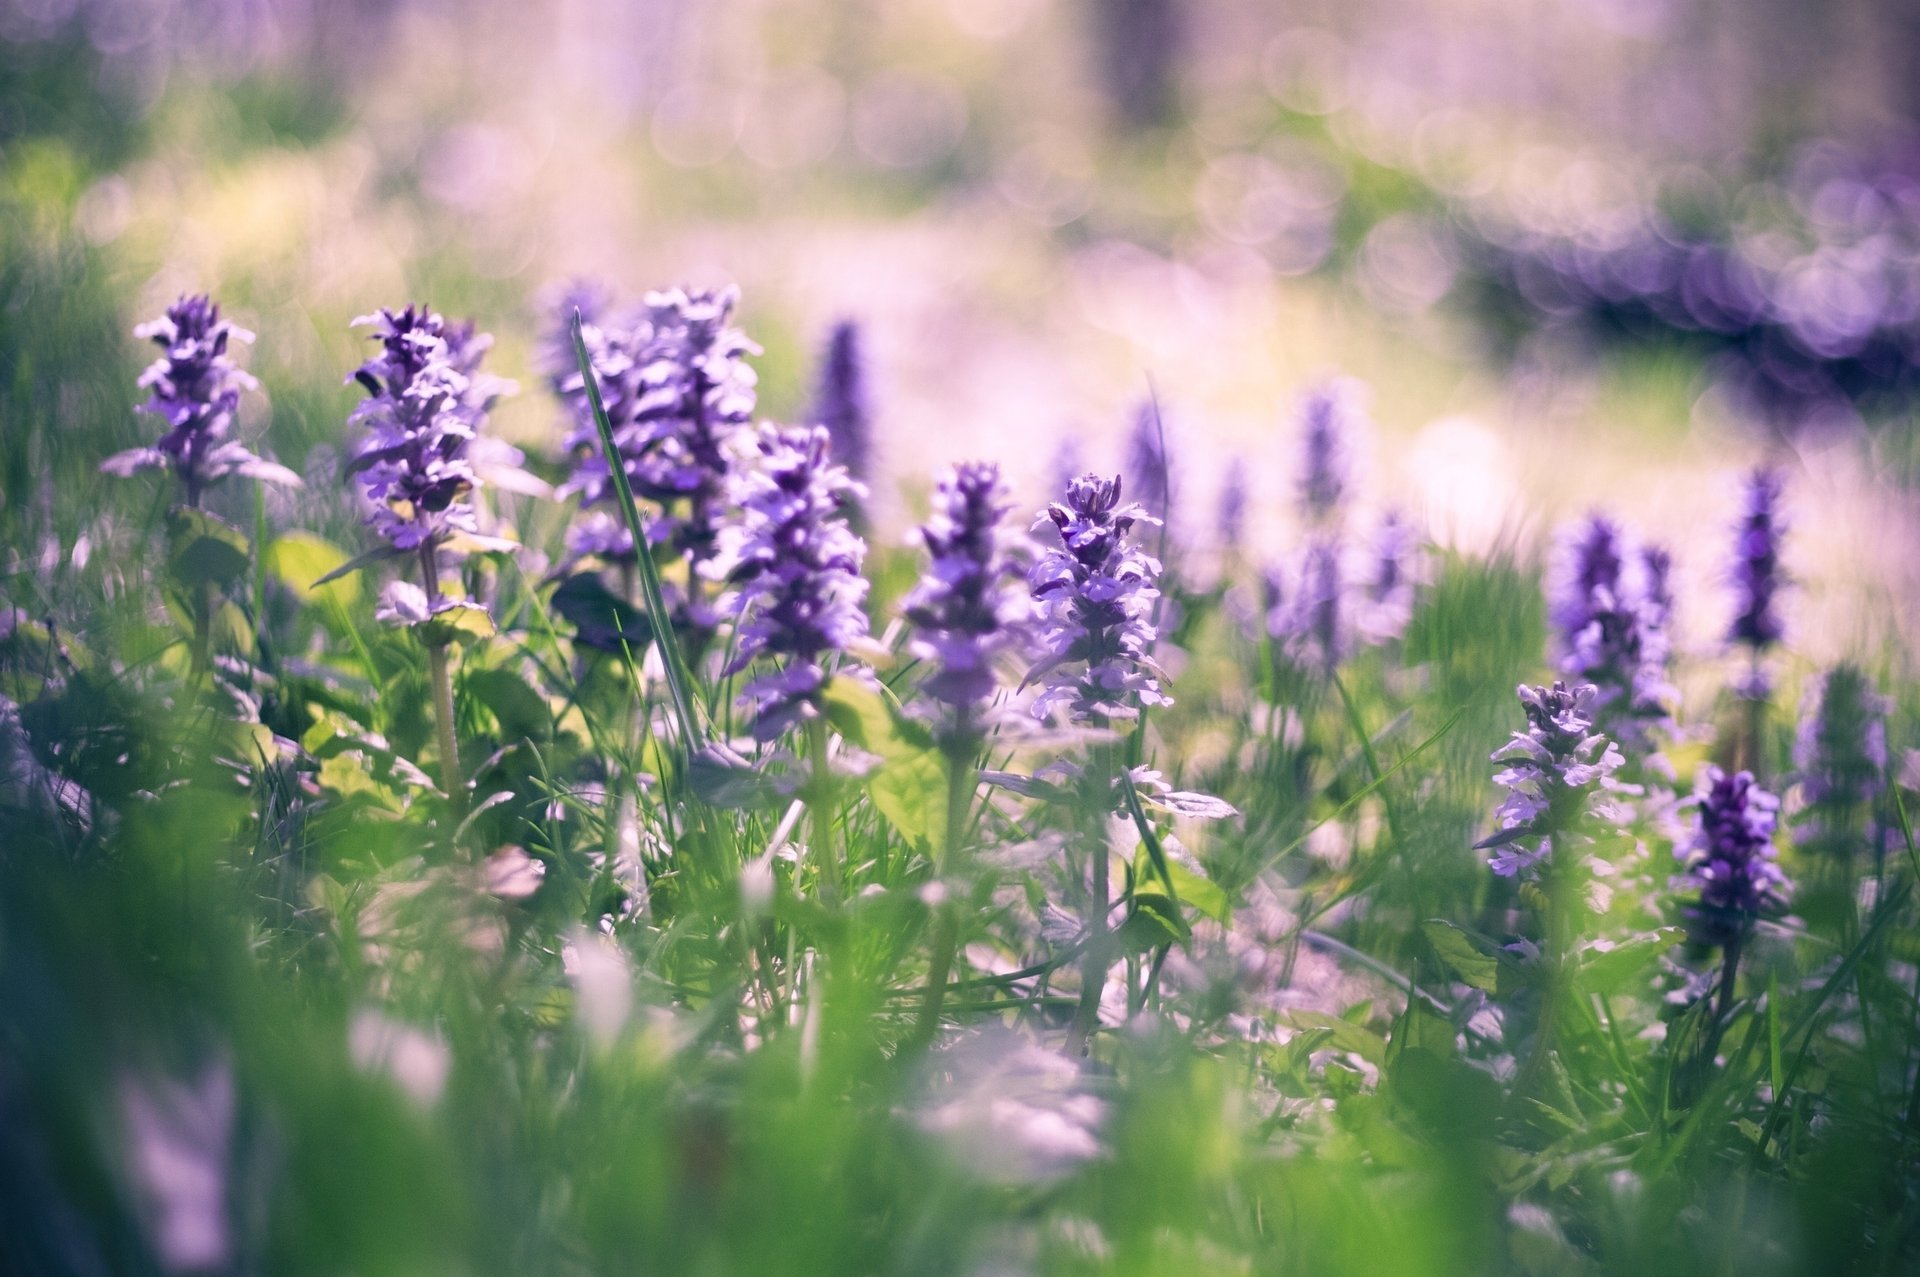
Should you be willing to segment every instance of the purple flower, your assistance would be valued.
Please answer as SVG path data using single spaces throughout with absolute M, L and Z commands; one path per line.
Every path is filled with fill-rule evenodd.
M 205 294 L 181 297 L 158 319 L 136 327 L 134 335 L 152 340 L 164 353 L 141 374 L 138 384 L 150 394 L 139 410 L 160 417 L 167 428 L 153 446 L 127 450 L 109 457 L 100 466 L 104 472 L 124 477 L 142 469 L 171 467 L 182 487 L 187 505 L 197 505 L 204 487 L 233 473 L 296 487 L 301 481 L 291 470 L 260 458 L 230 438 L 241 392 L 257 386 L 256 380 L 233 364 L 227 353 L 231 341 L 252 342 L 255 335 L 220 318 L 219 306 Z
M 630 562 L 634 553 L 632 537 L 617 509 L 617 495 L 568 330 L 566 356 L 571 371 L 556 371 L 552 380 L 573 421 L 564 445 L 575 458 L 573 472 L 559 490 L 559 495 L 580 494 L 585 513 L 568 532 L 569 558 L 592 556 Z M 636 493 L 645 451 L 652 442 L 651 428 L 638 414 L 648 394 L 641 375 L 651 361 L 652 325 L 645 315 L 595 320 L 582 308 L 582 341 L 586 345 L 616 448 Z
M 1729 641 L 1748 647 L 1756 659 L 1783 637 L 1783 625 L 1776 607 L 1776 596 L 1784 582 L 1780 561 L 1780 542 L 1784 529 L 1778 508 L 1785 481 L 1778 470 L 1763 466 L 1754 470 L 1747 481 L 1744 510 L 1736 531 L 1733 577 L 1738 597 L 1736 613 L 1728 634 Z
M 354 320 L 355 326 L 374 325 L 381 350 L 348 378 L 364 386 L 369 396 L 354 410 L 349 423 L 365 428 L 350 466 L 376 507 L 368 522 L 397 549 L 436 545 L 457 533 L 478 530 L 470 495 L 478 483 L 468 453 L 487 409 L 506 384 L 478 370 L 491 338 L 475 334 L 471 325 L 452 325 L 423 305 L 396 312 L 388 309 Z
M 1062 544 L 1045 552 L 1029 573 L 1030 592 L 1044 607 L 1039 659 L 1025 681 L 1045 680 L 1044 689 L 1033 705 L 1034 716 L 1044 718 L 1063 703 L 1074 721 L 1090 723 L 1136 719 L 1142 705 L 1171 704 L 1158 683 L 1159 670 L 1149 654 L 1157 636 L 1150 618 L 1161 564 L 1128 540 L 1134 524 L 1159 522 L 1136 505 L 1121 506 L 1122 481 L 1086 474 L 1068 484 L 1065 501 L 1048 505 L 1037 525 L 1052 526 Z
M 917 633 L 909 651 L 934 669 L 921 686 L 929 695 L 968 716 L 990 698 L 995 690 L 994 662 L 1023 641 L 1032 608 L 1009 554 L 999 525 L 1012 505 L 996 464 L 976 461 L 952 467 L 938 482 L 932 519 L 920 530 L 931 558 L 926 571 L 904 602 L 902 611 Z
M 1778 798 L 1757 785 L 1751 773 L 1743 771 L 1731 776 L 1712 764 L 1705 766 L 1692 801 L 1698 812 L 1693 833 L 1674 850 L 1683 872 L 1673 880 L 1674 890 L 1698 890 L 1699 898 L 1685 908 L 1697 941 L 1723 946 L 1741 939 L 1761 912 L 1782 907 L 1791 888 L 1776 863 L 1772 837 L 1777 824 Z
M 830 439 L 824 427 L 780 427 L 769 424 L 759 430 L 760 468 L 739 476 L 732 493 L 741 510 L 740 521 L 725 528 L 725 554 L 732 567 L 729 577 L 743 584 L 736 605 L 739 620 L 737 653 L 724 672 L 733 675 L 762 657 L 783 662 L 778 670 L 749 682 L 740 700 L 750 708 L 755 739 L 772 741 L 793 724 L 818 714 L 818 696 L 828 680 L 824 660 L 868 635 L 868 622 L 862 606 L 868 587 L 860 572 L 866 545 L 848 528 L 843 508 L 862 488 L 829 459 Z
M 1141 506 L 1164 521 L 1169 516 L 1171 493 L 1170 461 L 1166 449 L 1164 423 L 1157 402 L 1148 398 L 1137 407 L 1132 431 L 1129 437 L 1125 479 Z
M 1248 495 L 1244 464 L 1237 457 L 1230 462 L 1219 492 L 1216 519 L 1216 532 L 1220 549 L 1225 554 L 1237 554 L 1244 543 Z
M 1568 542 L 1569 565 L 1553 610 L 1562 630 L 1562 670 L 1577 681 L 1596 685 L 1598 722 L 1613 738 L 1638 754 L 1649 748 L 1653 731 L 1668 721 L 1666 706 L 1674 694 L 1668 678 L 1670 643 L 1666 626 L 1672 607 L 1669 581 L 1670 557 L 1662 548 L 1648 547 L 1634 559 L 1638 571 L 1628 573 L 1625 541 L 1616 525 L 1597 513 Z
M 1839 664 L 1822 676 L 1809 688 L 1796 739 L 1794 762 L 1806 808 L 1800 841 L 1803 845 L 1845 855 L 1871 819 L 1871 806 L 1884 789 L 1884 776 L 1888 761 L 1885 720 L 1891 704 L 1877 693 L 1863 672 L 1851 664 Z
M 1347 655 L 1349 627 L 1345 606 L 1341 543 L 1330 537 L 1314 537 L 1306 545 L 1290 611 L 1285 618 L 1285 632 L 1296 658 L 1304 665 L 1325 672 L 1333 671 Z
M 1311 525 L 1338 522 L 1350 479 L 1351 459 L 1359 418 L 1359 382 L 1334 377 L 1311 389 L 1304 397 L 1300 408 L 1302 461 L 1299 483 L 1299 497 L 1302 513 Z
M 842 320 L 832 329 L 821 367 L 812 419 L 827 428 L 833 452 L 854 479 L 864 483 L 871 479 L 871 421 L 860 327 L 855 322 Z
M 1370 557 L 1370 570 L 1364 584 L 1361 626 L 1368 640 L 1377 643 L 1397 638 L 1404 630 L 1413 612 L 1420 540 L 1413 527 L 1397 511 L 1388 511 L 1375 530 Z
M 1603 590 L 1616 600 L 1620 595 L 1624 560 L 1619 529 L 1612 520 L 1596 512 L 1565 539 L 1565 569 L 1550 606 L 1551 619 L 1561 635 L 1563 649 L 1571 651 L 1593 619 L 1597 597 Z
M 1614 787 L 1609 778 L 1624 763 L 1619 748 L 1592 727 L 1597 689 L 1587 684 L 1570 689 L 1558 681 L 1550 687 L 1521 685 L 1517 690 L 1529 726 L 1491 756 L 1494 762 L 1507 764 L 1493 779 L 1509 792 L 1498 809 L 1499 831 L 1476 847 L 1495 851 L 1488 863 L 1500 876 L 1537 878 L 1557 845 L 1587 837 L 1579 831 L 1591 819 L 1617 823 L 1620 814 L 1603 796 Z

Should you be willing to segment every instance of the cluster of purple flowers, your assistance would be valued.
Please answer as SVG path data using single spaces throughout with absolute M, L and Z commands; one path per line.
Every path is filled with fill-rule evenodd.
M 866 546 L 847 526 L 845 504 L 863 489 L 830 459 L 830 441 L 825 428 L 762 425 L 758 434 L 759 467 L 740 474 L 732 491 L 740 510 L 739 521 L 724 528 L 724 558 L 733 565 L 729 576 L 739 582 L 737 650 L 725 673 L 738 673 L 761 657 L 782 660 L 781 668 L 749 681 L 740 700 L 750 708 L 752 733 L 761 741 L 772 740 L 793 725 L 817 714 L 819 697 L 828 680 L 825 659 L 868 635 L 868 622 L 862 607 L 868 587 L 860 572 Z
M 1498 875 L 1537 878 L 1558 849 L 1563 856 L 1571 843 L 1589 838 L 1581 829 L 1591 820 L 1616 824 L 1622 814 L 1607 798 L 1612 774 L 1624 764 L 1620 748 L 1593 727 L 1598 689 L 1587 683 L 1570 688 L 1560 681 L 1549 687 L 1523 685 L 1516 690 L 1529 726 L 1491 756 L 1494 762 L 1507 764 L 1493 779 L 1509 792 L 1497 812 L 1501 829 L 1477 848 L 1494 851 L 1488 862 Z
M 920 687 L 929 695 L 955 709 L 963 719 L 970 719 L 995 691 L 995 663 L 1022 644 L 1032 607 L 1020 582 L 1000 524 L 1012 505 L 996 464 L 976 461 L 953 467 L 940 479 L 935 495 L 933 516 L 920 532 L 931 559 L 925 573 L 903 603 L 903 613 L 917 632 L 910 653 L 933 668 Z
M 611 314 L 601 305 L 599 321 L 582 327 L 619 456 L 634 496 L 656 503 L 664 513 L 649 528 L 650 539 L 669 546 L 689 566 L 686 596 L 676 600 L 677 624 L 708 633 L 720 621 L 719 613 L 700 599 L 698 583 L 715 557 L 737 451 L 745 446 L 755 405 L 756 375 L 743 358 L 759 349 L 728 321 L 739 294 L 731 288 L 712 291 L 672 290 L 647 294 L 643 310 L 627 315 Z M 569 549 L 575 557 L 593 555 L 614 560 L 632 559 L 631 533 L 612 513 L 616 492 L 578 372 L 558 376 L 561 393 L 573 413 L 573 427 L 565 443 L 575 455 L 574 471 L 561 492 L 579 494 L 587 514 L 573 532 Z
M 1743 771 L 1730 775 L 1710 764 L 1703 770 L 1694 799 L 1698 814 L 1693 836 L 1674 849 L 1683 871 L 1674 881 L 1674 888 L 1699 891 L 1699 898 L 1685 909 L 1696 939 L 1702 943 L 1724 946 L 1737 943 L 1763 912 L 1784 906 L 1789 889 L 1788 881 L 1775 862 L 1772 841 L 1778 818 L 1778 799 L 1757 784 L 1751 773 Z
M 1341 378 L 1327 380 L 1306 393 L 1301 409 L 1302 464 L 1299 481 L 1299 503 L 1308 522 L 1316 525 L 1337 522 L 1344 510 L 1358 425 L 1358 383 Z
M 478 368 L 491 339 L 467 325 L 454 325 L 423 305 L 398 311 L 386 309 L 354 320 L 354 326 L 372 325 L 381 350 L 348 377 L 363 386 L 369 395 L 353 412 L 349 423 L 365 429 L 349 466 L 376 507 L 368 521 L 394 547 L 405 551 L 435 546 L 457 533 L 473 533 L 478 529 L 470 496 L 478 482 L 469 453 L 486 411 L 506 385 Z
M 159 319 L 137 326 L 135 336 L 151 340 L 164 353 L 142 373 L 138 384 L 150 392 L 140 410 L 161 418 L 167 429 L 152 446 L 130 449 L 111 456 L 101 464 L 102 471 L 122 477 L 149 468 L 172 468 L 188 505 L 197 506 L 207 485 L 234 474 L 297 487 L 301 480 L 284 467 L 260 458 L 230 437 L 242 392 L 258 384 L 227 355 L 231 341 L 252 342 L 253 334 L 221 318 L 219 306 L 204 294 L 180 297 Z
M 1040 656 L 1025 680 L 1044 684 L 1032 707 L 1036 717 L 1044 718 L 1063 705 L 1074 722 L 1096 724 L 1137 719 L 1142 706 L 1170 704 L 1150 652 L 1157 637 L 1152 615 L 1161 563 L 1130 541 L 1134 526 L 1159 522 L 1135 504 L 1122 505 L 1122 480 L 1087 474 L 1069 482 L 1064 501 L 1049 504 L 1036 526 L 1052 526 L 1061 544 L 1046 551 L 1028 574 L 1032 595 L 1045 609 L 1039 638 Z
M 1604 515 L 1594 514 L 1567 540 L 1567 568 L 1552 609 L 1562 647 L 1561 668 L 1571 679 L 1596 686 L 1599 721 L 1618 742 L 1635 751 L 1648 747 L 1655 730 L 1667 721 L 1666 703 L 1674 695 L 1669 680 L 1670 557 L 1663 548 L 1648 546 L 1631 556 L 1618 527 Z

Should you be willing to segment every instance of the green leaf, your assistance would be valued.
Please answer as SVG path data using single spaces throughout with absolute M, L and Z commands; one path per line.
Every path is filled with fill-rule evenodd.
M 616 653 L 629 649 L 637 656 L 653 640 L 653 627 L 646 614 L 608 589 L 597 574 L 584 572 L 568 576 L 555 590 L 550 601 L 551 608 L 574 627 L 578 642 L 594 649 Z
M 464 646 L 481 639 L 493 637 L 497 632 L 493 619 L 483 606 L 464 601 L 455 601 L 433 614 L 431 618 L 412 627 L 417 630 L 425 642 L 436 645 L 458 642 Z
M 1137 887 L 1133 894 L 1129 914 L 1115 933 L 1122 950 L 1132 953 L 1142 953 L 1168 945 L 1185 942 L 1191 935 L 1191 930 L 1181 915 L 1177 901 L 1157 887 Z
M 1293 1010 L 1281 1013 L 1280 1023 L 1299 1030 L 1326 1030 L 1330 1035 L 1331 1044 L 1340 1049 L 1349 1051 L 1378 1066 L 1383 1066 L 1386 1058 L 1386 1042 L 1379 1034 L 1349 1020 L 1319 1012 L 1304 1010 Z
M 361 591 L 358 581 L 338 579 L 349 558 L 344 550 L 312 533 L 296 531 L 275 538 L 264 552 L 265 565 L 303 605 L 317 600 L 334 602 L 347 607 L 358 601 Z
M 1464 930 L 1443 920 L 1435 919 L 1422 924 L 1422 930 L 1437 957 L 1464 983 L 1487 992 L 1495 991 L 1498 981 L 1499 961 L 1493 956 L 1483 951 Z
M 1206 916 L 1224 924 L 1230 920 L 1231 903 L 1225 891 L 1211 880 L 1182 865 L 1179 861 L 1167 857 L 1164 867 L 1173 884 L 1173 894 L 1181 902 L 1189 904 Z M 1146 882 L 1150 871 L 1157 876 L 1158 872 L 1143 848 L 1142 853 L 1135 857 L 1134 870 L 1137 882 Z M 1142 886 L 1136 893 L 1150 889 Z
M 324 586 L 379 563 L 401 557 L 409 553 L 389 545 L 383 544 L 362 553 L 327 571 L 313 582 L 314 587 Z
M 886 759 L 933 750 L 932 736 L 924 725 L 908 719 L 877 685 L 866 680 L 839 675 L 830 679 L 821 693 L 821 704 L 829 722 L 843 737 L 860 748 Z
M 881 765 L 865 780 L 865 788 L 876 809 L 912 845 L 920 850 L 929 850 L 944 824 L 946 764 L 924 726 L 911 720 L 873 683 L 837 675 L 823 689 L 821 700 L 828 721 L 848 742 L 881 758 Z
M 1605 950 L 1589 948 L 1582 956 L 1578 969 L 1577 979 L 1581 988 L 1588 993 L 1612 993 L 1628 986 L 1642 983 L 1647 969 L 1685 933 L 1681 927 L 1663 927 L 1616 944 Z
M 465 670 L 460 680 L 463 691 L 476 699 L 490 711 L 499 725 L 504 738 L 542 740 L 551 737 L 553 728 L 551 709 L 544 697 L 515 671 L 498 668 Z
M 175 581 L 187 586 L 223 585 L 244 575 L 251 562 L 251 542 L 238 528 L 204 511 L 187 507 L 176 507 L 167 514 L 169 545 L 168 571 Z

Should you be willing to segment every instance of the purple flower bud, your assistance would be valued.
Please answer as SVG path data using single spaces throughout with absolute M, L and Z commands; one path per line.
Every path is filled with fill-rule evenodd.
M 1497 812 L 1501 829 L 1476 847 L 1495 851 L 1488 863 L 1500 876 L 1537 878 L 1556 845 L 1587 837 L 1580 831 L 1591 819 L 1616 824 L 1621 814 L 1603 796 L 1614 787 L 1610 778 L 1624 763 L 1618 747 L 1592 725 L 1597 690 L 1589 684 L 1570 688 L 1558 681 L 1550 687 L 1521 685 L 1517 692 L 1529 725 L 1491 756 L 1494 762 L 1507 764 L 1493 779 L 1509 792 Z
M 1012 502 L 994 463 L 974 462 L 953 467 L 939 480 L 932 519 L 920 531 L 931 557 L 925 574 L 903 602 L 903 613 L 916 630 L 910 653 L 934 667 L 922 686 L 926 693 L 968 715 L 990 698 L 995 690 L 994 661 L 1023 641 L 1032 608 L 1001 534 L 1000 525 Z
M 1757 785 L 1751 773 L 1743 771 L 1731 776 L 1712 764 L 1705 766 L 1692 801 L 1699 811 L 1692 835 L 1674 849 L 1683 871 L 1672 883 L 1674 890 L 1698 890 L 1699 898 L 1684 909 L 1698 941 L 1723 946 L 1741 939 L 1761 912 L 1783 907 L 1791 887 L 1776 863 L 1772 837 L 1777 824 L 1778 798 Z
M 1780 543 L 1784 528 L 1778 509 L 1785 481 L 1779 471 L 1765 466 L 1754 469 L 1747 482 L 1744 511 L 1736 530 L 1733 578 L 1737 593 L 1737 610 L 1728 635 L 1730 641 L 1749 647 L 1756 658 L 1783 637 L 1783 624 L 1776 608 L 1776 596 L 1784 583 L 1780 560 Z
M 1865 674 L 1857 666 L 1842 664 L 1834 667 L 1809 687 L 1796 739 L 1794 762 L 1806 811 L 1798 841 L 1805 846 L 1844 855 L 1872 825 L 1872 806 L 1884 789 L 1887 763 L 1886 716 L 1891 707 L 1887 699 L 1877 694 Z
M 1049 504 L 1037 524 L 1052 527 L 1061 545 L 1045 552 L 1028 575 L 1031 594 L 1044 606 L 1040 657 L 1025 681 L 1045 681 L 1032 711 L 1043 719 L 1063 704 L 1074 721 L 1092 723 L 1136 719 L 1142 705 L 1171 704 L 1158 682 L 1159 670 L 1150 655 L 1156 636 L 1151 617 L 1161 563 L 1129 542 L 1134 524 L 1159 522 L 1136 505 L 1121 506 L 1122 481 L 1087 474 L 1069 483 L 1065 501 Z
M 812 419 L 827 428 L 833 452 L 854 479 L 863 483 L 871 479 L 871 421 L 860 327 L 854 322 L 842 320 L 833 327 L 822 363 Z
M 849 528 L 843 512 L 848 500 L 863 491 L 841 466 L 830 463 L 830 439 L 824 427 L 782 427 L 763 425 L 757 438 L 762 465 L 737 479 L 732 494 L 740 509 L 740 521 L 724 529 L 724 549 L 732 579 L 739 581 L 737 651 L 724 673 L 738 673 L 758 658 L 779 659 L 782 667 L 747 684 L 740 701 L 750 708 L 755 739 L 772 741 L 793 724 L 818 714 L 818 697 L 828 678 L 822 661 L 868 635 L 868 622 L 862 606 L 868 587 L 860 572 L 866 546 Z
M 377 507 L 368 520 L 395 548 L 410 549 L 439 543 L 455 533 L 477 531 L 470 495 L 478 483 L 467 453 L 487 410 L 506 384 L 479 371 L 479 363 L 491 339 L 474 333 L 471 325 L 451 325 L 429 308 L 410 306 L 399 312 L 385 309 L 354 321 L 355 326 L 374 324 L 381 349 L 347 380 L 360 382 L 369 395 L 353 412 L 349 423 L 365 427 L 349 468 Z
M 1304 665 L 1327 673 L 1335 669 L 1347 654 L 1350 627 L 1346 616 L 1341 544 L 1330 537 L 1316 537 L 1306 544 L 1290 612 L 1284 626 L 1295 658 Z
M 220 318 L 219 306 L 206 294 L 182 297 L 159 319 L 137 326 L 134 335 L 151 340 L 164 353 L 144 371 L 137 384 L 151 393 L 139 410 L 160 417 L 167 428 L 153 446 L 125 450 L 106 459 L 100 469 L 124 477 L 142 469 L 171 467 L 181 485 L 188 505 L 197 505 L 204 487 L 233 473 L 294 487 L 300 479 L 285 467 L 263 460 L 230 438 L 241 392 L 258 386 L 256 380 L 233 364 L 227 353 L 231 341 L 252 342 L 255 335 Z

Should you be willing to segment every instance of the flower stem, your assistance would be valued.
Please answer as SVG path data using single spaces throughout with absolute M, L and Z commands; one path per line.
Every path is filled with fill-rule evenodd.
M 807 801 L 811 833 L 810 841 L 822 897 L 829 901 L 837 900 L 840 894 L 840 867 L 832 845 L 832 815 L 830 798 L 831 776 L 827 754 L 828 739 L 825 719 L 814 717 L 807 720 L 806 731 L 812 774 Z
M 926 992 L 914 1038 L 916 1045 L 929 1044 L 938 1030 L 939 1018 L 958 939 L 958 912 L 954 902 L 942 898 L 936 908 L 934 937 Z M 976 780 L 971 749 L 957 744 L 948 755 L 945 834 L 936 864 L 936 880 L 942 883 L 957 857 Z
M 1084 801 L 1083 816 L 1086 822 L 1087 844 L 1093 861 L 1087 913 L 1087 941 L 1082 963 L 1082 990 L 1067 1040 L 1068 1056 L 1082 1054 L 1097 1023 L 1108 968 L 1109 850 L 1107 844 L 1107 813 L 1111 803 L 1114 775 L 1114 745 L 1101 743 L 1092 750 L 1089 778 L 1092 786 Z
M 465 815 L 465 784 L 458 754 L 451 675 L 446 651 L 447 643 L 443 642 L 428 642 L 427 649 L 443 789 L 447 795 L 456 825 Z M 420 557 L 424 589 L 430 616 L 440 598 L 437 550 L 431 539 L 420 544 Z

